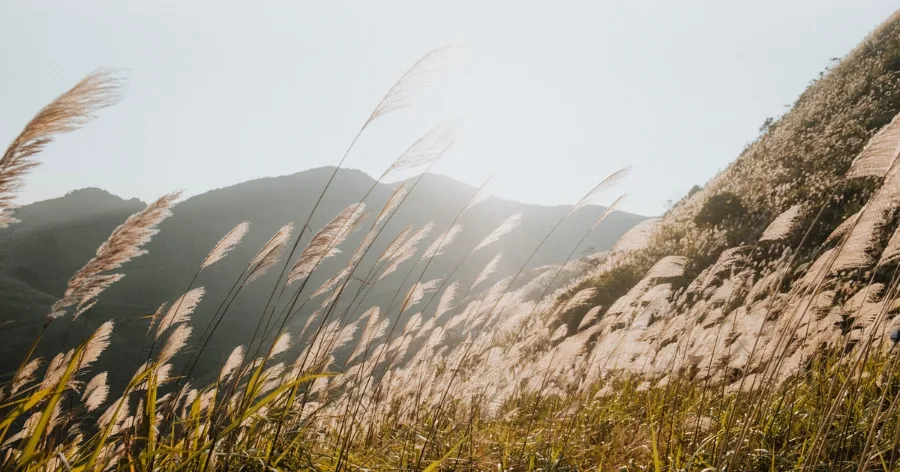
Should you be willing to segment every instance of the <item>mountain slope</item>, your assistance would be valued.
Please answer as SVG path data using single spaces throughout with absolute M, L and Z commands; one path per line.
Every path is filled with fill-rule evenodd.
M 734 381 L 751 374 L 780 379 L 794 371 L 819 348 L 844 342 L 887 343 L 885 333 L 900 325 L 893 303 L 896 262 L 889 243 L 898 226 L 895 168 L 900 132 L 900 16 L 894 14 L 835 67 L 813 82 L 787 113 L 775 122 L 730 165 L 697 192 L 682 199 L 660 220 L 647 244 L 577 282 L 562 298 L 593 288 L 590 302 L 549 322 L 547 333 L 563 323 L 575 329 L 591 306 L 602 305 L 601 314 L 578 333 L 556 346 L 605 360 L 603 368 L 655 372 L 661 377 L 678 372 L 693 372 Z M 669 268 L 665 276 L 658 275 L 659 263 Z M 884 307 L 882 315 L 872 316 L 873 307 Z
M 201 273 L 194 287 L 204 286 L 207 294 L 192 319 L 195 326 L 205 326 L 249 260 L 281 226 L 289 222 L 301 226 L 333 169 L 325 167 L 281 177 L 259 179 L 201 194 L 179 203 L 146 248 L 150 253 L 124 266 L 125 279 L 104 293 L 97 306 L 86 315 L 84 324 L 55 323 L 45 343 L 50 351 L 58 348 L 53 339 L 76 340 L 103 319 L 117 320 L 116 335 L 132 341 L 118 344 L 120 354 L 139 360 L 146 346 L 146 321 L 137 319 L 183 293 L 208 252 L 224 234 L 243 220 L 251 223 L 249 234 L 230 255 Z M 124 200 L 97 189 L 78 190 L 64 197 L 21 207 L 16 214 L 23 222 L 0 231 L 0 282 L 11 286 L 0 299 L 0 307 L 11 314 L 0 319 L 9 323 L 1 336 L 8 352 L 22 349 L 37 331 L 52 302 L 64 291 L 68 278 L 81 267 L 116 226 L 144 205 L 135 200 Z M 504 252 L 493 280 L 513 274 L 524 262 L 543 236 L 566 213 L 568 207 L 544 207 L 517 203 L 491 197 L 465 214 L 459 221 L 463 229 L 457 239 L 429 266 L 428 279 L 446 276 L 474 246 L 508 216 L 522 211 L 522 224 L 486 250 L 480 251 L 461 267 L 454 280 L 471 281 L 498 250 Z M 476 189 L 448 178 L 430 174 L 423 177 L 389 223 L 373 248 L 372 255 L 380 253 L 391 239 L 409 224 L 417 228 L 433 220 L 435 228 L 425 245 L 446 228 Z M 259 281 L 247 286 L 231 307 L 229 317 L 204 354 L 203 362 L 218 365 L 220 358 L 236 345 L 248 342 L 281 264 Z M 340 170 L 309 225 L 315 231 L 344 208 L 362 198 L 375 181 L 360 171 Z M 528 267 L 562 262 L 604 208 L 590 205 L 568 218 Z M 587 240 L 578 253 L 605 249 L 642 217 L 615 211 Z M 386 306 L 400 286 L 413 263 L 409 262 L 375 287 L 361 308 L 379 304 Z M 310 280 L 311 289 L 341 269 L 353 247 L 361 241 L 363 231 L 356 232 L 342 246 L 345 254 L 326 260 Z M 366 201 L 370 209 L 379 210 L 397 185 L 377 184 Z M 366 271 L 375 259 L 370 255 L 362 265 Z M 303 325 L 305 315 L 295 320 L 297 330 Z M 415 282 L 418 272 L 405 283 L 406 287 Z

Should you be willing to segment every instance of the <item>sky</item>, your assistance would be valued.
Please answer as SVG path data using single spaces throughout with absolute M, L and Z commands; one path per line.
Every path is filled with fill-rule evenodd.
M 624 1 L 443 1 L 312 2 L 299 0 L 238 2 L 216 1 L 83 1 L 1 2 L 0 95 L 0 142 L 9 143 L 39 108 L 97 68 L 113 68 L 128 81 L 122 102 L 101 112 L 86 128 L 59 138 L 38 157 L 42 163 L 27 179 L 19 203 L 58 197 L 76 188 L 100 187 L 124 198 L 151 199 L 177 189 L 189 196 L 256 178 L 289 174 L 336 163 L 385 92 L 423 53 L 450 44 L 456 45 L 440 74 L 415 96 L 412 105 L 382 117 L 365 130 L 344 164 L 377 176 L 423 132 L 447 118 L 459 120 L 458 142 L 432 170 L 476 186 L 493 174 L 488 188 L 496 196 L 528 203 L 552 205 L 575 202 L 605 176 L 625 166 L 633 166 L 627 180 L 600 197 L 600 205 L 628 193 L 621 210 L 656 216 L 696 184 L 703 184 L 729 164 L 756 135 L 765 118 L 781 115 L 811 81 L 836 58 L 844 56 L 897 7 L 893 0 Z

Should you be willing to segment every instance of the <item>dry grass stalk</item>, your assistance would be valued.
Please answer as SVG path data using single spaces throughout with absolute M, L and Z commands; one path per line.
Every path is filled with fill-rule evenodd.
M 85 77 L 80 82 L 39 111 L 6 149 L 0 161 L 0 229 L 19 221 L 10 214 L 14 206 L 15 195 L 23 185 L 24 176 L 40 163 L 32 159 L 54 140 L 56 135 L 73 131 L 83 126 L 94 118 L 93 113 L 101 109 L 115 104 L 120 98 L 121 81 L 106 71 L 99 71 Z
M 211 265 L 225 257 L 232 249 L 238 245 L 249 230 L 249 222 L 246 221 L 239 224 L 223 237 L 209 253 L 201 265 L 201 270 Z
M 66 307 L 83 303 L 95 297 L 113 283 L 122 278 L 116 274 L 103 274 L 117 269 L 132 259 L 147 253 L 141 247 L 148 242 L 158 231 L 157 226 L 166 218 L 171 215 L 170 209 L 179 196 L 178 192 L 164 196 L 152 203 L 145 209 L 131 216 L 121 225 L 115 229 L 109 237 L 98 249 L 95 256 L 70 279 L 63 298 L 54 304 L 51 316 L 56 317 L 63 315 Z
M 357 203 L 349 206 L 317 233 L 313 237 L 294 264 L 289 274 L 287 283 L 289 284 L 307 277 L 319 264 L 323 259 L 333 256 L 339 252 L 337 248 L 357 226 L 364 214 L 365 204 Z
M 497 241 L 502 237 L 519 226 L 521 223 L 523 213 L 517 213 L 507 218 L 493 231 L 480 242 L 472 251 L 473 253 Z

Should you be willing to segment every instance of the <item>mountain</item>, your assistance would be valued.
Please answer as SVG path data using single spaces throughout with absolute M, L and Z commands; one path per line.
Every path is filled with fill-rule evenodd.
M 60 346 L 76 342 L 103 320 L 115 320 L 113 355 L 118 362 L 125 356 L 133 361 L 114 363 L 132 369 L 139 365 L 148 348 L 147 321 L 141 317 L 154 312 L 161 303 L 171 302 L 185 292 L 204 258 L 217 241 L 239 222 L 250 221 L 250 231 L 239 246 L 224 259 L 202 272 L 193 287 L 204 286 L 206 295 L 191 319 L 198 333 L 205 326 L 251 258 L 282 225 L 291 222 L 300 227 L 335 168 L 323 167 L 286 176 L 253 180 L 188 198 L 174 207 L 172 216 L 160 224 L 160 232 L 145 247 L 149 253 L 123 266 L 124 279 L 102 294 L 97 305 L 73 324 L 67 318 L 52 324 L 41 345 L 48 355 L 57 352 Z M 135 199 L 125 200 L 98 189 L 82 189 L 59 198 L 23 206 L 16 213 L 21 222 L 0 231 L 0 323 L 4 323 L 0 341 L 5 353 L 22 352 L 40 331 L 51 304 L 64 292 L 69 277 L 90 259 L 113 229 L 145 205 Z M 567 213 L 569 207 L 530 205 L 489 197 L 458 219 L 463 229 L 457 239 L 429 266 L 426 280 L 447 276 L 485 236 L 512 214 L 522 213 L 522 225 L 468 259 L 453 278 L 470 283 L 498 250 L 504 253 L 492 281 L 515 273 L 550 229 Z M 422 245 L 426 245 L 449 226 L 453 219 L 477 189 L 440 175 L 425 174 L 393 216 L 361 266 L 361 274 L 373 266 L 375 257 L 407 225 L 417 228 L 433 220 L 435 228 Z M 248 285 L 234 303 L 224 323 L 202 357 L 200 371 L 219 364 L 233 347 L 248 342 L 282 265 L 277 265 L 260 280 Z M 309 225 L 313 232 L 372 189 L 366 201 L 369 209 L 380 210 L 398 184 L 376 184 L 372 178 L 357 170 L 340 169 Z M 531 268 L 563 262 L 604 207 L 587 206 L 568 217 L 527 266 Z M 614 211 L 583 243 L 575 257 L 609 248 L 625 231 L 645 218 Z M 378 304 L 385 310 L 399 288 L 412 286 L 420 272 L 404 280 L 414 263 L 409 262 L 373 288 L 359 310 Z M 344 253 L 325 261 L 311 278 L 309 287 L 313 289 L 341 269 L 366 231 L 357 231 L 342 246 Z M 310 307 L 294 320 L 294 331 L 303 326 Z M 4 371 L 12 370 L 10 363 L 19 356 L 3 355 Z

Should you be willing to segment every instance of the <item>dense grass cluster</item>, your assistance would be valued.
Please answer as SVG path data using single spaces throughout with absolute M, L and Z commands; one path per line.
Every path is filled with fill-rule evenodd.
M 559 223 L 512 276 L 488 284 L 503 254 L 497 252 L 471 284 L 453 278 L 474 254 L 495 250 L 496 242 L 520 223 L 521 215 L 511 215 L 444 275 L 427 272 L 462 230 L 455 222 L 485 197 L 480 188 L 445 229 L 430 224 L 389 235 L 383 230 L 418 179 L 402 184 L 382 208 L 368 209 L 365 195 L 318 230 L 288 222 L 256 253 L 222 300 L 207 300 L 204 287 L 194 286 L 201 272 L 214 270 L 250 229 L 239 223 L 212 248 L 183 294 L 137 322 L 146 323 L 145 358 L 122 391 L 111 391 L 107 372 L 98 371 L 114 327 L 112 320 L 49 360 L 34 356 L 40 335 L 0 391 L 0 465 L 5 470 L 657 470 L 896 470 L 900 465 L 900 382 L 895 345 L 900 338 L 900 231 L 896 210 L 900 201 L 900 105 L 897 97 L 900 18 L 893 17 L 835 69 L 821 79 L 728 170 L 659 219 L 638 224 L 607 252 L 576 261 L 577 245 L 562 265 L 530 269 L 529 263 Z M 84 125 L 94 111 L 115 102 L 117 87 L 107 73 L 93 74 L 39 112 L 0 159 L 0 225 L 14 224 L 12 199 L 36 155 L 55 135 Z M 43 326 L 83 317 L 107 288 L 123 279 L 119 269 L 138 256 L 176 206 L 178 194 L 164 196 L 123 222 L 73 276 Z M 280 271 L 248 345 L 234 347 L 210 385 L 191 385 L 198 357 L 224 321 L 241 290 L 269 271 Z M 453 142 L 451 126 L 442 123 L 411 145 L 379 179 L 401 170 L 430 168 Z M 427 54 L 391 88 L 358 132 L 402 105 L 440 61 L 442 50 Z M 355 230 L 365 235 L 344 267 L 319 287 L 306 285 L 323 260 L 333 257 Z M 405 278 L 391 301 L 375 305 L 368 299 L 374 286 L 387 277 Z M 574 205 L 566 217 L 593 201 L 627 174 L 622 170 L 603 180 Z M 190 317 L 200 303 L 218 306 L 209 325 L 193 326 Z M 376 240 L 390 241 L 370 270 L 359 266 Z M 306 308 L 316 308 L 300 331 L 291 331 L 292 321 Z M 575 264 L 586 270 L 568 283 L 558 279 Z M 583 234 L 587 237 L 619 203 L 617 199 Z

